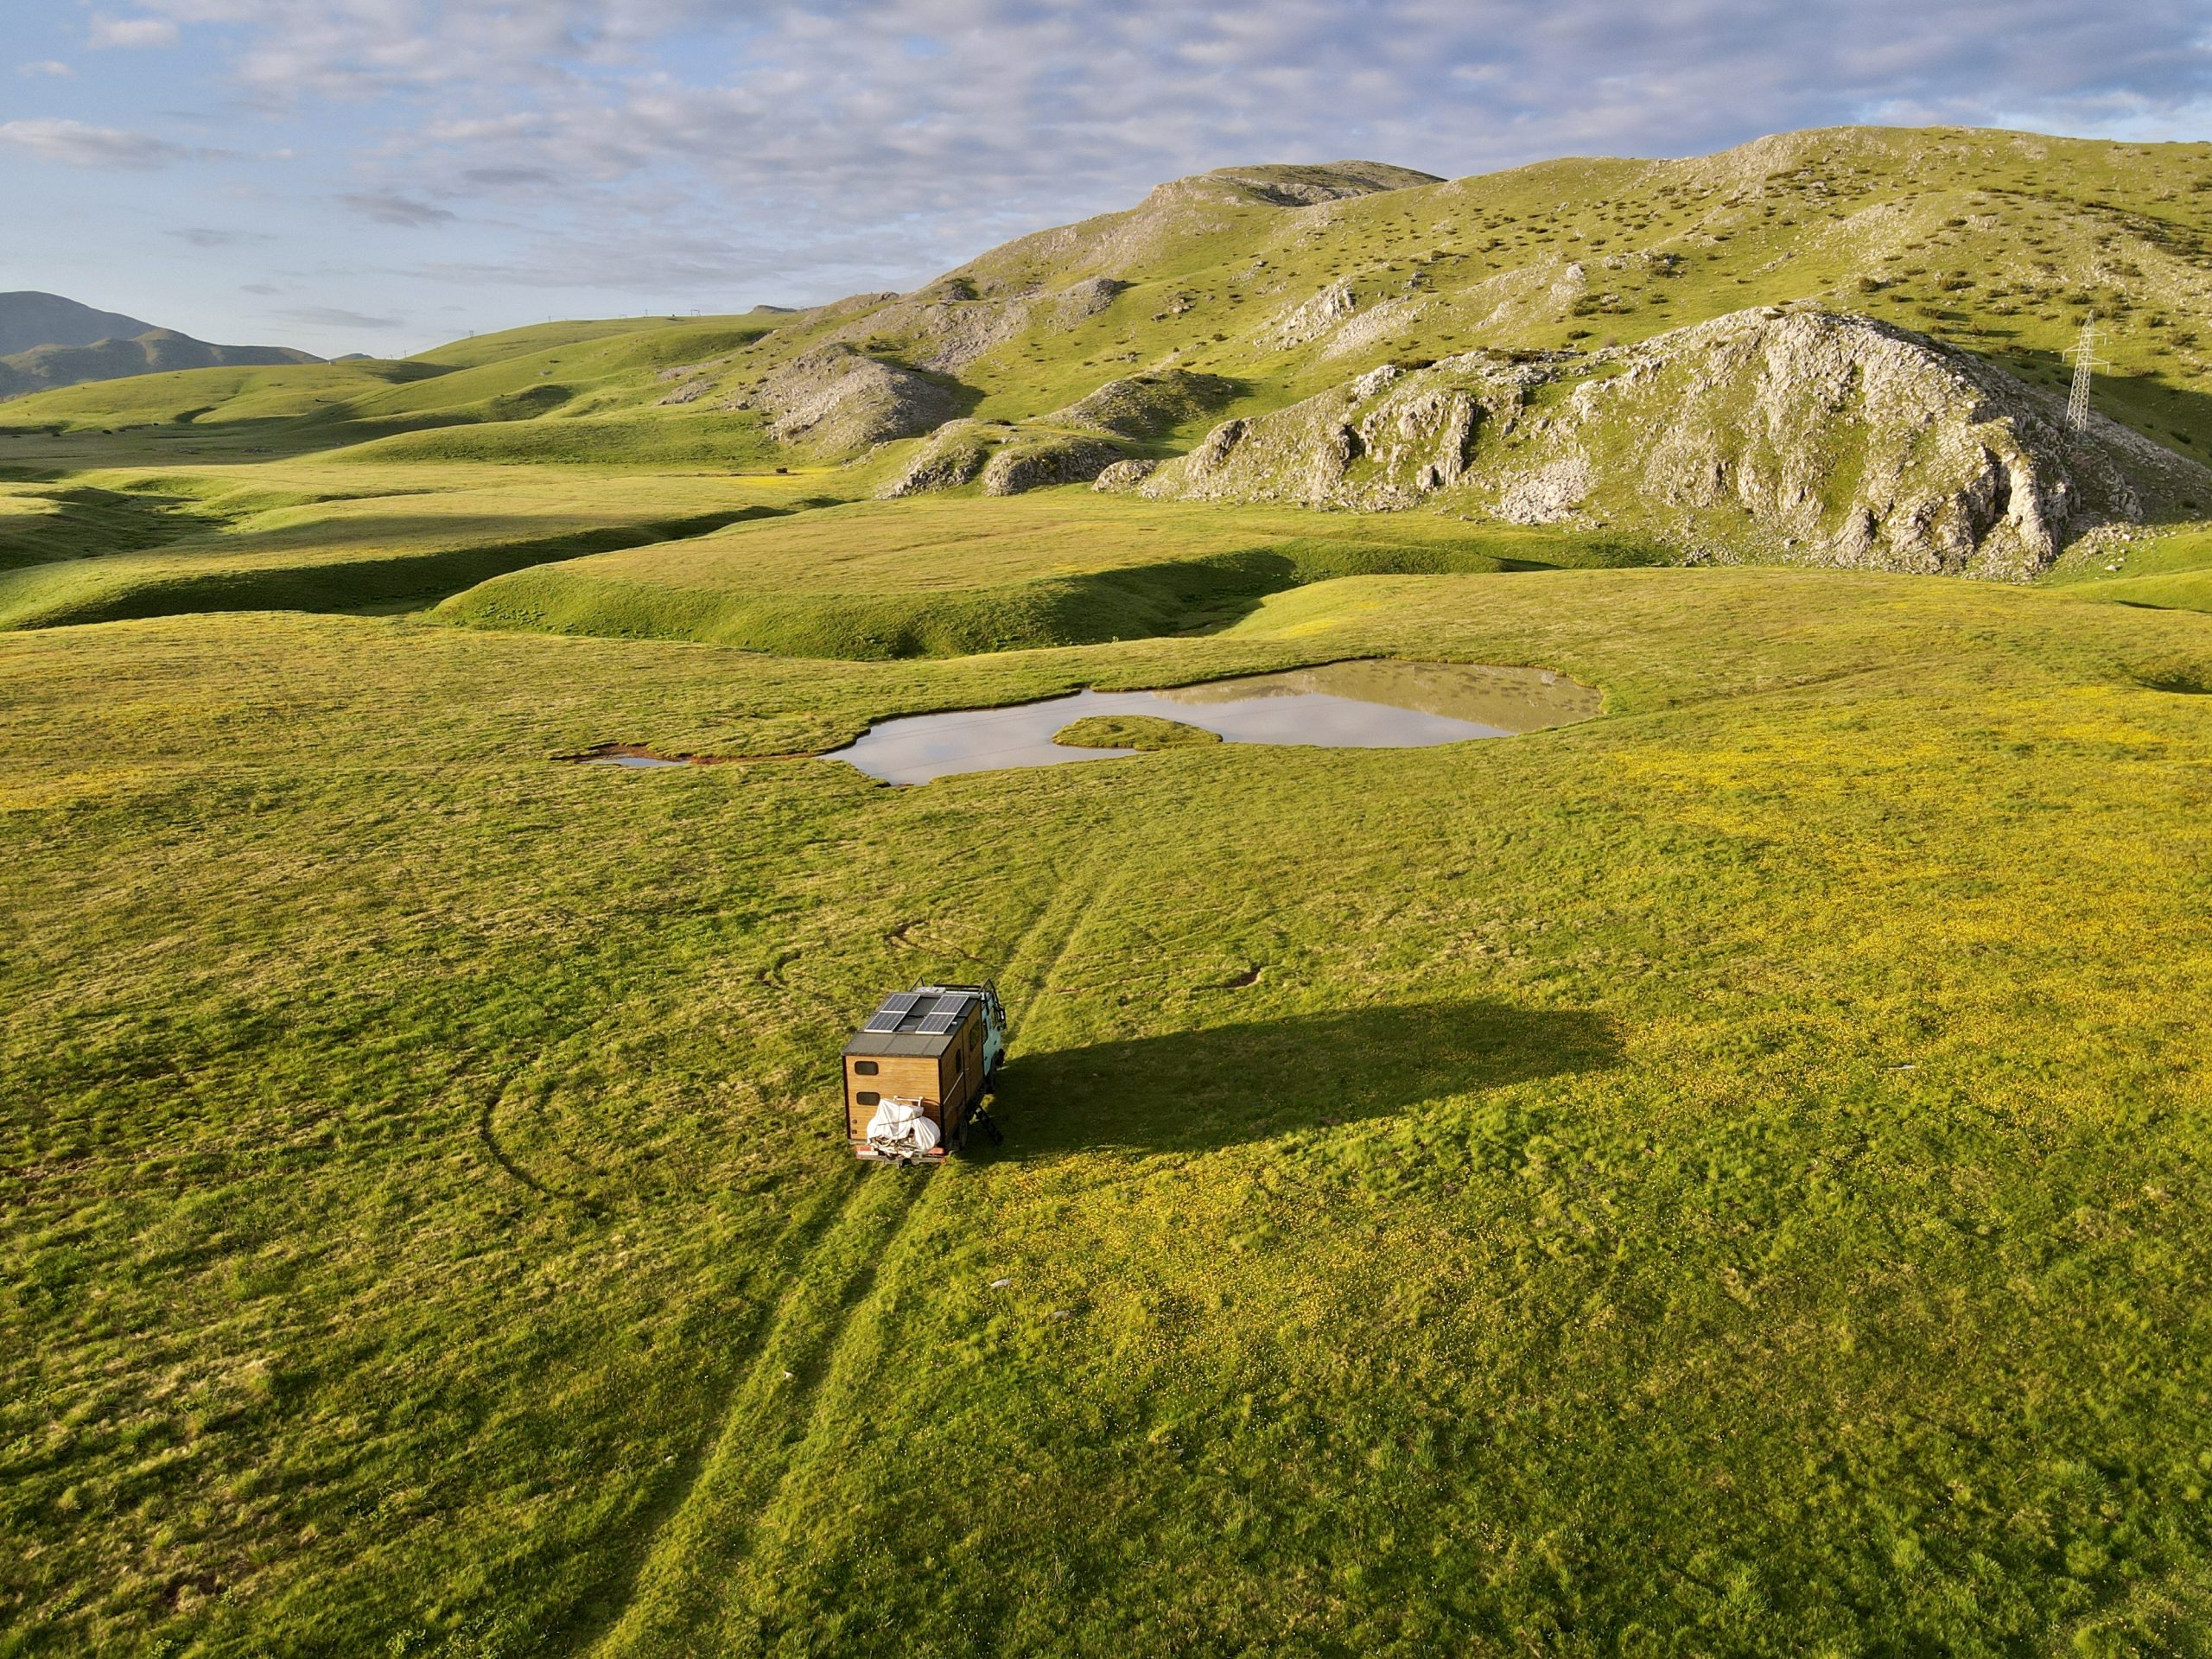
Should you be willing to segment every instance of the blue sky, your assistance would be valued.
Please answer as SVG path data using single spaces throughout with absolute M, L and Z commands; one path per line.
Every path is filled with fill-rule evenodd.
M 402 354 L 465 333 L 547 318 L 813 302 L 863 289 L 904 288 L 1018 232 L 1131 204 L 1158 181 L 1227 163 L 1365 157 L 1457 175 L 1563 154 L 1690 155 L 1784 129 L 1854 121 L 1998 124 L 2137 139 L 2212 138 L 2212 4 L 2204 0 L 1862 0 L 1850 6 L 1770 0 L 1295 0 L 1230 8 L 1138 0 L 838 0 L 805 7 L 673 0 L 0 0 L 0 166 L 13 232 L 0 242 L 0 289 L 42 288 L 215 340 Z

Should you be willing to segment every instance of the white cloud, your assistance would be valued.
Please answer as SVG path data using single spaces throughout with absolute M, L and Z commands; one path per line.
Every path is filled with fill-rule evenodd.
M 455 226 L 455 266 L 417 270 L 408 281 L 563 282 L 664 301 L 738 282 L 804 295 L 913 281 L 1017 232 L 1132 203 L 1158 181 L 1229 162 L 1363 156 L 1455 175 L 1565 154 L 1689 155 L 1777 130 L 1904 111 L 1917 119 L 2182 136 L 2212 99 L 2203 0 L 2139 0 L 2099 9 L 2067 0 L 1269 0 L 1265 5 L 1192 6 L 1185 0 L 110 0 L 143 22 L 202 25 L 239 100 L 264 114 L 293 111 L 340 154 L 344 181 L 317 186 L 378 226 Z
M 116 17 L 97 13 L 92 19 L 86 44 L 97 49 L 162 48 L 175 45 L 179 38 L 179 28 L 174 21 L 159 17 Z
M 55 60 L 46 60 L 22 63 L 16 66 L 16 74 L 27 77 L 73 78 L 75 72 L 65 62 Z
M 40 159 L 72 166 L 148 170 L 209 152 L 195 151 L 150 135 L 93 126 L 67 118 L 31 118 L 0 123 L 0 143 L 23 150 Z
M 340 308 L 309 306 L 279 310 L 276 315 L 286 321 L 320 327 L 369 330 L 389 330 L 404 326 L 404 318 L 366 315 Z
M 188 226 L 169 230 L 167 234 L 196 247 L 206 249 L 225 248 L 254 243 L 264 243 L 275 239 L 270 232 L 199 226 Z
M 457 215 L 450 211 L 395 193 L 388 192 L 345 193 L 339 200 L 353 211 L 381 223 L 408 227 L 420 227 L 454 221 Z

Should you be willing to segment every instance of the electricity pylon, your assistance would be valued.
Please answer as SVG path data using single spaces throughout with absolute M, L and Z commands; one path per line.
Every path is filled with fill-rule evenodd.
M 2085 320 L 2076 345 L 2064 354 L 2075 364 L 2067 411 L 2067 424 L 2076 432 L 2086 429 L 2090 411 L 2090 397 L 2094 370 L 2101 365 L 2096 357 L 2098 328 L 2094 312 Z

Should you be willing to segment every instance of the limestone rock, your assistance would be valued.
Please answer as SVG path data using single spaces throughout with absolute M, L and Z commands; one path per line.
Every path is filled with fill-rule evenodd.
M 2066 429 L 2058 400 L 1979 359 L 1870 318 L 1808 309 L 1756 308 L 1592 355 L 1468 353 L 1402 374 L 1374 372 L 1264 417 L 1225 423 L 1139 486 L 1147 496 L 1274 500 L 1366 509 L 1409 508 L 1446 491 L 1465 512 L 1528 524 L 1595 523 L 1707 556 L 1789 559 L 1866 568 L 2025 580 L 2053 563 L 2067 543 L 2102 522 L 2137 520 L 2170 503 L 2212 497 L 2212 472 L 2101 417 L 2081 435 Z
M 856 317 L 826 337 L 831 341 L 879 351 L 895 349 L 903 359 L 934 373 L 955 374 L 977 359 L 1021 334 L 1029 326 L 1033 302 L 1029 296 L 978 298 L 973 281 L 958 276 L 941 279 L 914 296 L 897 297 L 878 309 Z
M 1134 458 L 1117 461 L 1103 468 L 1094 481 L 1093 487 L 1097 492 L 1120 493 L 1132 492 L 1143 483 L 1157 468 L 1160 463 L 1151 459 Z
M 1340 280 L 1324 289 L 1278 318 L 1274 330 L 1276 345 L 1287 349 L 1304 345 L 1325 334 L 1357 310 L 1359 301 L 1350 283 Z
M 1094 276 L 1072 284 L 1054 296 L 1052 315 L 1052 325 L 1062 329 L 1071 328 L 1109 308 L 1114 299 L 1131 284 L 1113 277 Z
M 922 374 L 870 358 L 843 344 L 831 344 L 810 349 L 775 369 L 758 387 L 753 397 L 770 416 L 769 434 L 779 442 L 804 445 L 826 454 L 855 454 L 879 442 L 918 435 L 934 429 L 957 413 L 952 393 Z
M 943 424 L 915 450 L 901 476 L 878 492 L 878 499 L 897 499 L 957 488 L 974 481 L 982 474 L 995 448 L 987 429 L 973 420 L 957 420 Z
M 1177 368 L 1109 380 L 1080 400 L 1044 417 L 1050 423 L 1084 427 L 1130 438 L 1158 438 L 1183 423 L 1198 418 L 1229 402 L 1237 391 L 1236 383 L 1220 377 Z
M 1057 438 L 1009 444 L 993 455 L 982 474 L 983 493 L 992 496 L 1009 496 L 1039 487 L 1095 480 L 1105 468 L 1122 458 L 1119 448 L 1100 439 Z

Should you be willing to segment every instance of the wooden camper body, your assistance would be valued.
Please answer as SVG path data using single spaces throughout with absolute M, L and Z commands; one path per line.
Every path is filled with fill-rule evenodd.
M 917 1005 L 887 1031 L 865 1030 L 855 1035 L 842 1054 L 848 1140 L 859 1155 L 874 1156 L 867 1143 L 868 1124 L 884 1097 L 918 1100 L 939 1132 L 938 1157 L 951 1147 L 985 1090 L 985 1007 L 982 995 L 964 992 L 916 993 Z M 957 996 L 963 999 L 957 1020 L 942 1031 L 921 1031 L 931 1009 L 946 1010 Z M 871 1024 L 883 1023 L 890 1010 L 889 1002 Z

